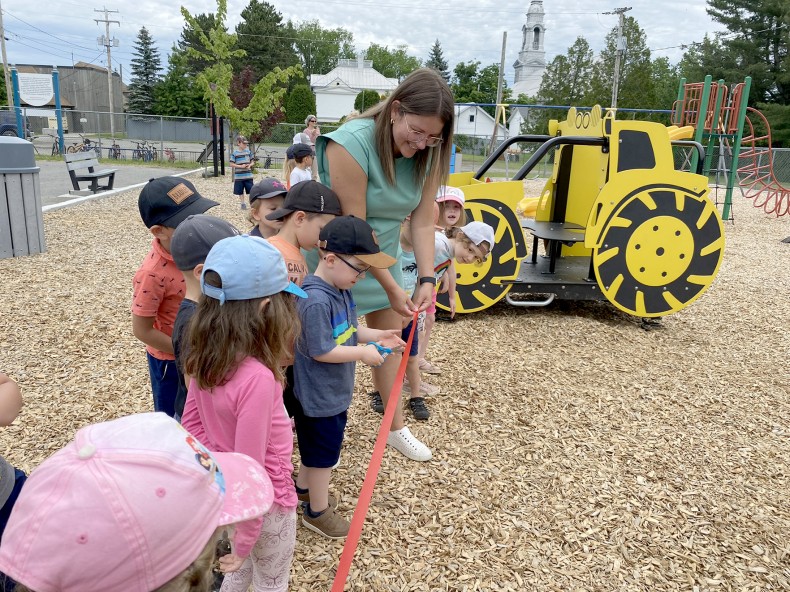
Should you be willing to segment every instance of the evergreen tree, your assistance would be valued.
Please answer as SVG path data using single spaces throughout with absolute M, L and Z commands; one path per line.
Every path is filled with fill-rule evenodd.
M 446 82 L 450 83 L 450 74 L 447 63 L 443 56 L 442 48 L 438 39 L 437 38 L 430 51 L 429 58 L 425 65 L 425 66 L 433 69 L 440 73 Z
M 155 47 L 153 39 L 146 28 L 142 27 L 139 32 L 133 50 L 133 57 L 131 61 L 131 81 L 128 88 L 129 96 L 127 112 L 134 113 L 150 114 L 154 112 L 154 89 L 160 78 L 161 60 L 158 49 Z
M 316 113 L 316 100 L 314 94 L 308 85 L 304 84 L 297 84 L 292 90 L 287 97 L 286 106 L 286 118 L 289 123 L 303 124 L 308 115 Z
M 299 63 L 293 47 L 293 40 L 294 34 L 290 27 L 283 24 L 282 15 L 268 2 L 256 0 L 250 0 L 249 4 L 241 12 L 242 21 L 237 25 L 235 31 L 238 39 L 237 47 L 247 54 L 242 58 L 237 58 L 234 62 L 234 69 L 241 71 L 246 66 L 252 67 L 256 75 L 256 80 L 277 67 L 284 69 Z
M 731 83 L 739 82 L 747 75 L 752 77 L 750 98 L 754 102 L 772 102 L 786 105 L 790 104 L 790 13 L 787 0 L 708 0 L 708 14 L 716 21 L 724 25 L 733 36 L 728 36 L 723 42 L 736 58 L 737 71 L 726 72 L 725 80 Z
M 154 89 L 155 100 L 153 113 L 160 115 L 165 115 L 183 117 L 206 117 L 206 103 L 203 97 L 203 90 L 195 83 L 194 76 L 189 70 L 188 62 L 184 53 L 174 44 L 169 57 L 167 72 Z
M 207 44 L 209 41 L 204 32 L 212 31 L 216 26 L 216 19 L 214 14 L 210 13 L 208 14 L 198 14 L 193 16 L 191 21 L 185 21 L 178 44 L 178 49 L 183 57 L 183 61 L 182 65 L 189 74 L 196 75 L 203 69 L 204 65 L 203 61 L 195 56 L 207 53 Z M 226 28 L 223 32 L 227 33 Z

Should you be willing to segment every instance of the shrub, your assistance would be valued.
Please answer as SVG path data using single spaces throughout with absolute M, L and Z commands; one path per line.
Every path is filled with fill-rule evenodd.
M 297 124 L 303 124 L 308 115 L 312 114 L 316 115 L 316 102 L 315 95 L 307 85 L 302 84 L 295 86 L 288 96 L 286 103 L 286 118 L 287 122 Z

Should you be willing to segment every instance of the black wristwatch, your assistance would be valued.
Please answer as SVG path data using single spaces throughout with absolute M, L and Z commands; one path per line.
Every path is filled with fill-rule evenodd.
M 430 283 L 434 285 L 436 285 L 436 278 L 433 276 L 423 276 L 425 277 L 420 277 L 418 280 L 418 284 Z

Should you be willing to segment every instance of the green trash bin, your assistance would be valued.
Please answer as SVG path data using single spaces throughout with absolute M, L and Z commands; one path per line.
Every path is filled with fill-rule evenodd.
M 36 165 L 33 146 L 31 142 L 15 137 L 0 136 L 0 258 L 16 257 L 40 253 L 46 250 L 44 232 L 39 173 L 40 169 Z

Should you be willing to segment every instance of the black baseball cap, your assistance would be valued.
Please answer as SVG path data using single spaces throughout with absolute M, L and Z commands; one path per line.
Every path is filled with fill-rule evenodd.
M 300 182 L 292 186 L 288 192 L 282 207 L 264 217 L 269 220 L 279 220 L 295 211 L 302 211 L 310 213 L 322 213 L 340 216 L 342 212 L 339 200 L 335 192 L 331 188 L 312 180 Z
M 293 145 L 292 152 L 295 158 L 303 157 L 307 156 L 311 156 L 313 153 L 312 147 L 308 144 L 304 143 L 297 143 Z
M 280 180 L 269 177 L 263 179 L 254 185 L 250 191 L 249 196 L 250 203 L 257 199 L 267 199 L 278 196 L 287 194 L 287 188 Z
M 294 155 L 293 148 L 294 150 L 294 145 L 292 144 L 286 148 L 286 152 L 285 152 L 287 159 L 294 159 Z
M 138 200 L 138 206 L 142 220 L 147 228 L 159 225 L 171 228 L 175 228 L 190 215 L 203 213 L 209 209 L 220 204 L 202 197 L 190 181 L 177 177 L 167 176 L 149 180 L 142 190 Z
M 320 249 L 333 253 L 355 256 L 372 267 L 384 269 L 392 266 L 397 260 L 393 257 L 381 252 L 375 233 L 370 225 L 363 219 L 350 215 L 348 216 L 339 216 L 331 221 L 320 231 L 318 245 Z
M 171 237 L 170 252 L 178 269 L 182 271 L 191 271 L 198 265 L 204 263 L 209 252 L 215 243 L 225 238 L 242 234 L 234 226 L 225 220 L 205 214 L 189 215 L 177 228 Z

